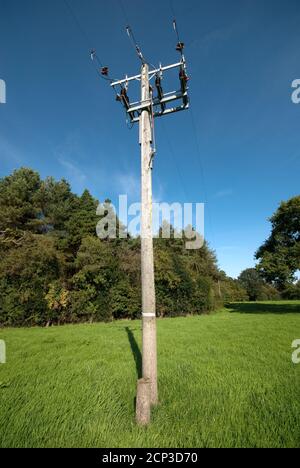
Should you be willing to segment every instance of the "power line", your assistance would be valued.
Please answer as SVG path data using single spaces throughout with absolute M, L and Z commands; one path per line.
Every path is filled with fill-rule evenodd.
M 173 27 L 177 37 L 178 43 L 182 42 L 180 40 L 180 38 L 178 28 L 177 23 L 175 18 L 174 17 L 173 23 Z
M 119 0 L 119 2 L 121 9 L 123 13 L 124 18 L 125 18 L 127 26 L 130 23 L 129 18 L 127 14 L 127 12 L 124 6 L 123 0 Z
M 127 24 L 126 29 L 127 33 L 138 56 L 143 64 L 146 63 L 146 60 L 145 60 L 141 50 L 136 40 L 133 32 L 131 27 L 128 25 Z
M 175 19 L 176 16 L 174 7 L 173 2 L 172 0 L 169 0 L 170 9 L 174 19 Z
M 92 43 L 91 39 L 88 35 L 84 29 L 81 25 L 76 14 L 75 13 L 73 8 L 69 2 L 68 0 L 64 0 L 65 5 L 70 14 L 77 25 L 77 26 L 85 40 L 88 46 L 89 50 L 91 50 L 91 47 Z
M 204 167 L 202 161 L 197 129 L 194 115 L 192 107 L 191 112 L 192 130 L 194 134 L 195 140 L 196 150 L 199 158 L 195 158 L 200 171 L 200 175 L 202 179 L 203 190 L 204 194 L 205 202 L 208 206 L 208 199 L 206 185 L 205 180 Z M 173 15 L 174 19 L 173 25 L 176 33 L 179 44 L 180 46 L 181 42 L 180 39 L 179 32 L 176 20 L 176 14 L 172 0 L 169 0 L 170 9 Z M 214 243 L 215 245 L 215 236 L 214 231 L 211 214 L 210 210 L 208 210 L 208 217 Z
M 208 206 L 208 200 L 207 191 L 204 172 L 204 168 L 201 156 L 200 144 L 199 142 L 198 135 L 195 118 L 192 109 L 191 110 L 191 115 L 192 127 L 195 139 L 196 150 L 198 155 L 195 159 L 200 171 L 200 176 L 201 174 L 203 189 L 205 202 Z M 212 236 L 215 245 L 215 236 L 213 224 L 212 219 L 211 212 L 212 211 L 208 210 L 208 215 L 209 223 L 211 228 Z
M 176 162 L 175 153 L 173 146 L 169 137 L 165 126 L 164 121 L 162 121 L 162 124 L 165 137 L 168 146 L 170 157 L 171 155 L 170 161 L 172 166 L 175 166 L 176 171 L 178 178 L 179 181 L 182 187 L 182 189 L 187 200 L 189 199 L 185 186 L 181 172 L 179 170 L 178 166 Z
M 126 22 L 126 31 L 132 45 L 134 49 L 142 63 L 146 63 L 154 68 L 155 68 L 155 66 L 147 60 L 145 58 L 140 47 L 136 38 L 133 30 L 130 24 L 129 18 L 123 2 L 122 0 L 119 0 L 119 2 L 124 18 Z
M 90 56 L 92 60 L 92 61 L 94 65 L 96 61 L 101 70 L 107 70 L 108 73 L 108 68 L 104 66 L 97 53 L 96 50 L 91 47 L 92 46 L 92 42 L 91 38 L 81 24 L 73 8 L 68 0 L 64 0 L 64 3 L 67 9 L 74 21 L 82 35 L 85 41 L 90 52 Z M 114 80 L 113 79 L 109 77 L 104 75 L 98 68 L 95 64 L 95 67 L 98 76 L 107 81 L 111 82 Z M 116 92 L 115 87 L 114 90 Z
M 141 50 L 138 44 L 133 31 L 129 23 L 130 23 L 128 15 L 123 2 L 122 0 L 118 0 L 124 17 L 126 21 L 126 31 L 132 45 L 138 56 L 142 62 L 142 63 L 146 63 Z

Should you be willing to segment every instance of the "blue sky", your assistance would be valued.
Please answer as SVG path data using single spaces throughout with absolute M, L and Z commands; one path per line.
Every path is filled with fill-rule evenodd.
M 124 28 L 129 21 L 148 61 L 169 64 L 178 59 L 172 22 L 174 9 L 182 39 L 186 44 L 190 88 L 191 110 L 156 120 L 157 155 L 153 174 L 155 199 L 168 202 L 206 202 L 206 237 L 212 248 L 216 250 L 220 266 L 230 275 L 237 276 L 241 270 L 254 264 L 253 254 L 269 233 L 270 226 L 267 220 L 281 201 L 299 193 L 300 155 L 300 106 L 291 102 L 291 82 L 300 76 L 300 2 L 296 0 L 205 0 L 165 1 L 123 0 L 124 10 L 119 0 L 68 0 L 79 20 L 80 28 L 62 0 L 0 0 L 0 77 L 7 83 L 7 104 L 0 106 L 0 178 L 21 166 L 27 166 L 39 171 L 43 177 L 50 175 L 67 178 L 76 192 L 80 193 L 86 187 L 101 200 L 108 197 L 115 201 L 119 193 L 127 193 L 132 201 L 138 201 L 140 163 L 137 126 L 130 131 L 126 127 L 124 114 L 107 83 L 98 78 L 89 57 L 89 49 L 95 47 L 102 62 L 110 67 L 111 74 L 119 78 L 126 74 L 136 74 L 140 66 Z

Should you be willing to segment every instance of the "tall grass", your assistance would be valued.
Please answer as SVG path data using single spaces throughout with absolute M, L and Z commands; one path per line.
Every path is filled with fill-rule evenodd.
M 213 315 L 159 320 L 158 324 L 159 388 L 160 404 L 153 412 L 152 425 L 146 429 L 137 428 L 134 422 L 134 402 L 137 378 L 140 373 L 140 322 L 125 321 L 108 324 L 82 325 L 43 329 L 14 329 L 0 330 L 0 338 L 6 341 L 8 362 L 0 367 L 0 447 L 263 447 L 300 447 L 300 366 L 291 362 L 291 342 L 300 336 L 300 302 L 266 304 L 246 305 L 233 304 L 230 308 Z

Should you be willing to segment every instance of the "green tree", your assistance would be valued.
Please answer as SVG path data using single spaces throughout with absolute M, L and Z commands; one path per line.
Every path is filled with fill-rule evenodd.
M 76 207 L 76 202 L 79 198 L 71 192 L 71 188 L 68 182 L 64 179 L 57 181 L 52 177 L 48 177 L 43 181 L 41 183 L 39 189 L 35 196 L 35 202 L 40 208 L 42 214 L 41 221 L 43 224 L 43 233 L 51 232 L 62 236 L 63 238 L 65 235 L 66 225 Z
M 288 284 L 284 290 L 282 292 L 282 296 L 284 299 L 295 300 L 300 300 L 300 280 L 299 280 L 294 284 Z
M 71 305 L 73 321 L 83 321 L 112 320 L 112 311 L 110 301 L 110 290 L 116 284 L 118 277 L 118 259 L 113 250 L 113 244 L 104 241 L 100 241 L 97 237 L 89 236 L 83 239 L 75 261 L 76 271 L 72 279 Z
M 254 268 L 248 268 L 241 272 L 241 273 L 238 278 L 239 283 L 240 283 L 245 290 L 246 290 L 250 300 L 254 301 L 258 299 L 262 289 L 263 283 L 263 281 L 257 270 Z
M 224 274 L 220 277 L 220 281 L 219 285 L 221 294 L 221 298 L 225 303 L 232 302 L 239 302 L 248 301 L 249 297 L 247 291 L 243 285 L 236 279 L 230 278 Z
M 25 231 L 38 232 L 41 224 L 41 216 L 42 218 L 41 208 L 36 201 L 36 194 L 41 186 L 41 181 L 38 173 L 26 168 L 22 168 L 15 171 L 10 175 L 4 178 L 0 179 L 0 233 L 3 240 L 18 231 Z
M 6 325 L 14 326 L 45 325 L 50 319 L 46 298 L 51 282 L 58 279 L 60 276 L 61 264 L 62 260 L 54 245 L 53 239 L 47 236 L 35 235 L 27 233 L 19 245 L 9 249 L 0 264 L 0 323 Z
M 140 238 L 129 238 L 117 217 L 112 204 L 108 199 L 101 205 L 97 213 L 98 203 L 86 189 L 81 196 L 72 193 L 70 185 L 64 179 L 57 181 L 51 177 L 41 180 L 39 174 L 27 168 L 22 168 L 0 180 L 0 324 L 13 326 L 44 325 L 86 321 L 103 321 L 124 318 L 138 318 L 141 313 Z M 160 316 L 167 316 L 202 313 L 213 309 L 217 304 L 219 272 L 215 254 L 206 243 L 200 250 L 186 250 L 185 239 L 176 238 L 174 228 L 170 226 L 171 239 L 154 239 L 156 292 L 157 296 L 157 311 Z M 99 239 L 95 233 L 99 220 L 107 235 L 111 229 L 118 238 Z M 120 231 L 124 234 L 119 238 Z
M 89 191 L 85 190 L 82 195 L 74 200 L 71 212 L 68 220 L 66 221 L 65 226 L 67 233 L 67 245 L 75 255 L 80 246 L 82 239 L 88 236 L 92 236 L 96 234 L 96 226 L 98 219 L 96 212 L 98 204 L 97 200 L 93 198 Z
M 268 283 L 273 283 L 283 290 L 289 284 L 293 283 L 295 273 L 300 267 L 300 196 L 296 196 L 286 202 L 282 202 L 278 209 L 270 219 L 272 226 L 271 234 L 264 244 L 260 247 L 256 253 L 256 257 L 259 261 L 257 268 L 261 275 L 265 278 Z

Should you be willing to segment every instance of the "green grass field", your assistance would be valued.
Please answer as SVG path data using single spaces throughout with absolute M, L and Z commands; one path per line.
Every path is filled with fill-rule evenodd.
M 0 329 L 0 338 L 7 342 L 7 363 L 0 365 L 0 447 L 136 447 L 300 447 L 300 364 L 296 365 L 291 362 L 291 342 L 300 337 L 300 301 L 253 304 L 236 304 L 213 315 L 159 320 L 158 324 L 159 378 L 160 405 L 153 411 L 153 422 L 148 429 L 137 428 L 134 422 L 134 403 L 137 376 L 140 371 L 140 321 L 123 321 L 110 324 L 82 325 L 43 329 Z

